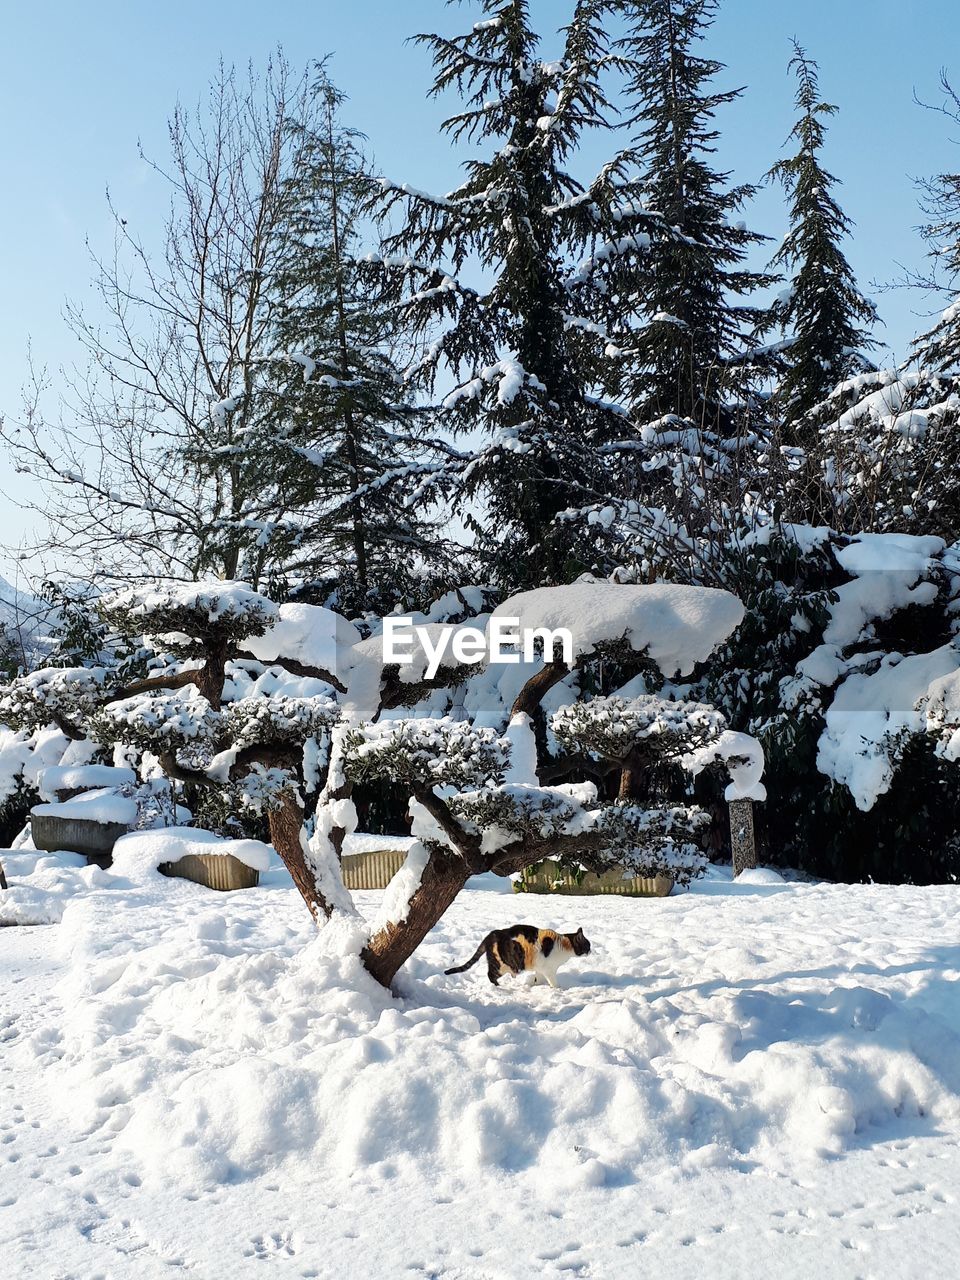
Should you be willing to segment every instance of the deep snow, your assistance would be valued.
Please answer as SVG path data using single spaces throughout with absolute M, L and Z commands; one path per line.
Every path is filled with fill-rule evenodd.
M 75 855 L 2 854 L 11 888 L 1 912 L 30 896 L 37 915 L 64 916 L 59 926 L 0 929 L 0 1250 L 5 1274 L 68 1280 L 131 1276 L 514 1277 L 525 1275 L 753 1277 L 776 1267 L 781 1276 L 940 1276 L 960 1245 L 960 950 L 958 889 L 785 883 L 768 871 L 731 885 L 726 871 L 669 900 L 512 896 L 492 877 L 465 891 L 402 975 L 400 1000 L 381 992 L 356 966 L 346 933 L 319 939 L 282 869 L 270 869 L 257 890 L 221 895 L 144 870 L 131 879 L 83 866 Z M 561 970 L 561 989 L 489 986 L 481 966 L 447 979 L 441 970 L 468 957 L 485 931 L 521 920 L 567 930 L 583 925 L 594 951 Z M 354 895 L 368 918 L 378 910 L 381 893 Z

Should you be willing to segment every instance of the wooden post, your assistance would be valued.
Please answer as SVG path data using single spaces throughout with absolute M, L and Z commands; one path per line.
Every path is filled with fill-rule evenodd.
M 744 870 L 757 866 L 753 813 L 753 801 L 749 799 L 734 799 L 729 801 L 729 815 L 734 879 Z

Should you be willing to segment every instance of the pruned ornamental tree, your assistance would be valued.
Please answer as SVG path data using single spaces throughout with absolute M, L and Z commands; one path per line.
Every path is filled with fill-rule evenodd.
M 510 877 L 550 856 L 600 872 L 619 866 L 639 875 L 667 872 L 682 882 L 699 873 L 703 861 L 694 840 L 707 818 L 695 805 L 644 803 L 635 798 L 634 782 L 643 758 L 681 758 L 720 738 L 726 722 L 711 708 L 646 698 L 622 699 L 623 725 L 613 725 L 614 704 L 605 698 L 579 705 L 579 677 L 584 664 L 610 643 L 649 656 L 666 676 L 691 668 L 739 623 L 743 609 L 732 595 L 703 588 L 621 586 L 604 582 L 581 582 L 566 588 L 543 588 L 513 596 L 493 616 L 518 617 L 522 629 L 570 627 L 573 642 L 571 664 L 547 652 L 517 691 L 505 733 L 443 719 L 396 719 L 347 730 L 343 743 L 345 772 L 355 780 L 385 779 L 409 785 L 417 844 L 409 855 L 407 883 L 379 921 L 363 953 L 366 967 L 387 985 L 472 876 L 488 872 Z M 583 756 L 593 754 L 621 771 L 617 794 L 607 797 L 595 782 L 583 780 Z M 552 754 L 544 731 L 544 699 L 565 680 L 572 705 L 549 719 L 560 753 Z
M 619 800 L 636 799 L 644 774 L 664 764 L 677 763 L 692 752 L 713 743 L 726 728 L 725 717 L 713 707 L 699 703 L 670 701 L 653 695 L 642 695 L 630 698 L 613 695 L 571 704 L 558 710 L 551 718 L 550 723 L 554 738 L 562 750 L 574 758 L 582 754 L 617 775 Z
M 320 737 L 338 712 L 333 700 L 325 697 L 264 696 L 224 703 L 228 666 L 251 638 L 261 635 L 279 619 L 277 605 L 237 582 L 188 584 L 169 584 L 127 589 L 101 602 L 100 611 L 106 621 L 121 630 L 146 637 L 163 669 L 128 684 L 117 680 L 115 671 L 104 667 L 43 669 L 15 679 L 0 696 L 0 719 L 13 728 L 36 728 L 53 722 L 71 741 L 88 740 L 101 749 L 126 748 L 147 769 L 154 760 L 169 780 L 226 791 L 233 809 L 249 808 L 267 812 L 273 844 L 310 905 L 312 877 L 307 868 L 301 839 L 304 745 Z M 296 823 L 289 821 L 291 808 L 300 816 Z
M 0 719 L 16 728 L 56 723 L 69 738 L 117 749 L 147 777 L 159 771 L 171 780 L 218 792 L 234 812 L 265 812 L 274 846 L 318 926 L 336 915 L 357 918 L 338 866 L 345 836 L 357 826 L 351 790 L 358 783 L 389 781 L 408 790 L 416 840 L 361 948 L 364 964 L 386 986 L 472 876 L 486 872 L 511 876 L 550 856 L 599 871 L 619 865 L 636 874 L 669 873 L 682 882 L 697 874 L 703 862 L 695 839 L 707 818 L 682 798 L 652 802 L 637 783 L 644 769 L 712 748 L 726 724 L 713 708 L 649 696 L 585 699 L 585 667 L 610 645 L 647 661 L 667 677 L 693 669 L 740 622 L 743 607 L 727 592 L 676 586 L 627 586 L 591 581 L 525 592 L 504 602 L 491 617 L 518 619 L 521 631 L 538 632 L 544 649 L 539 657 L 507 655 L 505 669 L 516 669 L 515 690 L 500 727 L 423 713 L 422 700 L 450 687 L 477 684 L 480 704 L 490 708 L 488 682 L 503 675 L 484 666 L 471 670 L 449 654 L 431 675 L 421 646 L 406 666 L 385 659 L 381 637 L 362 639 L 354 626 L 328 609 L 298 604 L 278 606 L 241 583 L 174 584 L 127 589 L 99 606 L 109 624 L 143 636 L 155 655 L 153 670 L 143 679 L 123 685 L 105 668 L 46 669 L 14 680 L 0 696 Z M 558 658 L 550 637 L 559 625 L 570 629 L 571 644 Z M 481 637 L 490 620 L 467 623 Z M 427 638 L 437 639 L 445 624 L 432 624 Z

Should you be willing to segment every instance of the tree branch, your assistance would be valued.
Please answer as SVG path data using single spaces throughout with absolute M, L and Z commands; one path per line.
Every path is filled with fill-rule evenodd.
M 454 818 L 446 803 L 428 787 L 416 787 L 413 792 L 413 796 L 427 811 L 441 829 L 466 864 L 471 874 L 480 874 L 486 869 L 485 860 L 480 851 L 480 837 L 467 832 Z

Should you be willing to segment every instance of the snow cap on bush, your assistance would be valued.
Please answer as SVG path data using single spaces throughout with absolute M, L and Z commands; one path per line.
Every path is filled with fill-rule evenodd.
M 565 750 L 572 753 L 579 751 L 607 760 L 622 761 L 632 752 L 637 753 L 648 763 L 674 758 L 716 740 L 726 727 L 725 717 L 713 707 L 695 702 L 674 702 L 652 695 L 642 695 L 632 698 L 611 695 L 564 706 L 553 714 L 549 723 L 558 744 Z
M 501 780 L 509 758 L 509 743 L 491 728 L 479 728 L 446 717 L 422 720 L 403 719 L 362 726 L 344 735 L 344 757 L 347 774 L 354 781 L 383 778 L 413 786 L 451 785 L 462 789 L 481 786 Z
M 279 615 L 277 605 L 244 583 L 214 580 L 196 583 L 167 582 L 129 587 L 105 599 L 100 606 L 100 612 L 113 626 L 132 634 L 143 633 L 158 641 L 171 652 L 186 657 L 204 656 L 205 643 L 213 638 L 224 644 L 263 634 Z

